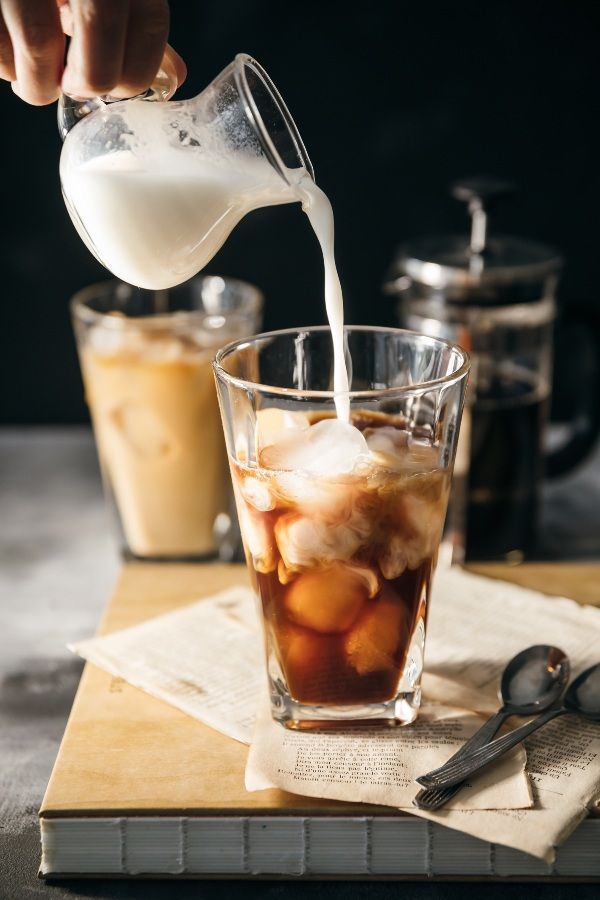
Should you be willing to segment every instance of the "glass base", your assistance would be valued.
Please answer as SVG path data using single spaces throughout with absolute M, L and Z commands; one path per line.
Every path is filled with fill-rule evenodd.
M 167 555 L 153 554 L 149 554 L 143 555 L 134 553 L 126 546 L 122 546 L 121 551 L 121 556 L 125 562 L 177 563 L 206 563 L 218 560 L 219 555 L 217 550 L 211 550 L 203 553 L 193 554 L 171 554 Z
M 332 729 L 342 727 L 395 727 L 407 725 L 415 721 L 417 716 L 421 698 L 421 690 L 417 688 L 411 692 L 401 692 L 389 701 L 354 705 L 311 705 L 299 703 L 282 690 L 280 685 L 271 683 L 271 708 L 273 718 L 287 728 L 295 730 Z
M 352 704 L 318 703 L 312 704 L 299 702 L 290 695 L 284 674 L 272 646 L 268 651 L 267 664 L 272 717 L 287 728 L 296 730 L 329 729 L 352 727 L 405 726 L 416 720 L 421 701 L 421 691 L 420 682 L 423 669 L 423 656 L 425 636 L 424 617 L 420 615 L 415 624 L 396 695 L 387 701 Z

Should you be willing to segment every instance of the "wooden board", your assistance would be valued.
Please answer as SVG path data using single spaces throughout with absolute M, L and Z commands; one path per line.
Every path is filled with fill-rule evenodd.
M 489 577 L 513 582 L 521 586 L 553 595 L 570 597 L 580 603 L 600 606 L 600 563 L 528 563 L 512 566 L 500 563 L 482 563 L 467 566 L 469 571 Z
M 343 809 L 344 815 L 398 815 L 397 810 L 302 797 L 276 790 L 246 793 L 243 778 L 247 749 L 174 708 L 147 695 L 89 664 L 84 672 L 40 814 L 44 816 L 123 815 L 215 815 L 250 814 L 331 815 Z M 245 566 L 128 563 L 122 571 L 98 633 L 105 633 L 133 625 L 146 619 L 177 608 L 232 585 L 248 583 Z M 576 564 L 528 564 L 516 567 L 486 564 L 471 568 L 475 571 L 550 593 L 567 595 L 581 602 L 600 605 L 599 591 L 600 565 Z

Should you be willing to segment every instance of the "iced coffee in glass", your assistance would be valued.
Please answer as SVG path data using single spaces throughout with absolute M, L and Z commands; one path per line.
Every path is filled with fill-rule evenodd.
M 430 588 L 444 522 L 469 363 L 459 346 L 396 329 L 346 328 L 345 336 L 351 379 L 349 416 L 341 416 L 333 390 L 331 333 L 327 328 L 269 333 L 228 345 L 216 355 L 215 371 L 232 478 L 249 571 L 261 609 L 273 716 L 288 726 L 298 728 L 338 721 L 410 723 L 417 716 Z
M 211 363 L 215 350 L 225 342 L 253 333 L 260 324 L 262 296 L 255 286 L 232 279 L 210 276 L 196 278 L 177 288 L 157 292 L 137 289 L 121 282 L 110 281 L 84 289 L 72 300 L 72 311 L 87 401 L 92 419 L 105 486 L 116 512 L 122 543 L 127 554 L 144 559 L 201 559 L 214 555 L 218 551 L 214 520 L 229 513 L 230 487 Z

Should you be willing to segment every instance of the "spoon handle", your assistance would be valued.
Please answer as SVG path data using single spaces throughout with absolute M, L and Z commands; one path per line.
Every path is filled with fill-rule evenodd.
M 489 743 L 504 722 L 512 713 L 503 706 L 499 711 L 490 717 L 443 766 L 424 776 L 443 773 L 449 765 Z M 426 809 L 437 809 L 449 801 L 460 789 L 462 785 L 458 783 L 449 787 L 440 789 L 434 788 L 421 790 L 413 800 L 413 804 L 419 808 Z
M 448 766 L 443 774 L 431 773 L 418 779 L 419 783 L 423 784 L 427 787 L 447 787 L 461 782 L 511 749 L 531 734 L 551 720 L 571 711 L 564 707 L 560 707 L 543 713 L 535 719 L 499 738 Z

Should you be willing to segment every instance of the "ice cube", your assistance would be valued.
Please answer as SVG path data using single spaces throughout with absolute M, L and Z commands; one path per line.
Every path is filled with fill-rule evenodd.
M 405 524 L 421 542 L 425 557 L 432 555 L 438 544 L 444 520 L 444 508 L 445 504 L 441 501 L 432 503 L 422 496 L 407 494 L 403 497 L 402 506 L 402 512 Z
M 390 426 L 384 426 L 379 428 L 365 430 L 364 434 L 373 462 L 377 465 L 396 471 L 401 471 L 407 453 L 408 437 L 407 432 Z
M 288 569 L 283 560 L 280 558 L 277 565 L 278 577 L 279 581 L 282 585 L 286 585 L 290 583 L 298 574 L 298 570 L 292 569 Z
M 420 497 L 428 502 L 436 505 L 436 513 L 443 515 L 446 503 L 448 483 L 446 473 L 441 470 L 415 475 L 406 480 L 405 487 L 408 494 Z
M 185 355 L 189 351 L 183 341 L 174 335 L 170 336 L 165 335 L 160 337 L 158 336 L 153 340 L 145 342 L 140 352 L 149 360 L 159 363 L 175 362 L 181 360 Z
M 321 653 L 320 642 L 315 641 L 314 636 L 299 627 L 295 627 L 290 624 L 285 629 L 279 628 L 277 634 L 277 640 L 285 669 L 288 669 L 287 675 L 310 675 L 319 664 Z
M 378 563 L 382 574 L 385 579 L 390 580 L 397 578 L 404 572 L 408 565 L 408 558 L 406 550 L 406 542 L 399 534 L 393 533 L 389 535 L 383 550 L 378 559 Z
M 249 476 L 241 480 L 240 490 L 245 500 L 249 503 L 256 509 L 260 511 L 268 511 L 274 509 L 275 503 L 268 485 L 265 480 Z
M 389 580 L 399 577 L 405 569 L 415 570 L 427 559 L 435 555 L 440 539 L 444 517 L 444 502 L 429 502 L 421 496 L 405 493 L 398 501 L 393 520 L 385 523 L 383 530 L 385 538 L 382 551 L 379 556 L 378 563 L 384 578 Z
M 287 503 L 301 508 L 303 512 L 310 516 L 317 514 L 326 516 L 329 521 L 346 518 L 350 515 L 355 498 L 355 492 L 352 483 L 347 481 L 330 481 L 302 473 L 292 472 L 279 472 L 272 480 L 272 488 L 280 499 Z
M 121 405 L 111 412 L 111 418 L 113 423 L 131 451 L 137 456 L 146 459 L 154 459 L 168 455 L 171 448 L 171 442 L 159 419 L 152 409 L 133 402 L 129 402 Z
M 310 427 L 310 421 L 303 413 L 296 411 L 283 410 L 278 408 L 265 408 L 258 411 L 256 415 L 257 455 L 259 450 L 289 437 L 291 433 L 300 432 Z
M 362 464 L 368 463 L 369 452 L 366 440 L 358 429 L 351 425 L 338 419 L 322 419 L 307 429 L 290 434 L 263 450 L 260 457 L 261 464 L 271 469 L 302 472 L 323 477 L 333 477 L 350 474 Z
M 252 400 L 245 393 L 240 391 L 235 394 L 235 403 L 229 404 L 229 410 L 233 420 L 233 437 L 235 449 L 235 458 L 241 462 L 255 461 L 257 457 L 255 450 L 255 416 Z
M 283 516 L 275 524 L 275 535 L 278 548 L 286 566 L 291 569 L 302 568 L 339 561 L 349 560 L 358 550 L 368 537 L 371 531 L 371 524 L 368 517 L 362 514 L 359 509 L 354 509 L 349 517 L 344 520 L 331 522 L 319 516 L 306 517 L 292 512 Z
M 408 453 L 405 459 L 406 473 L 424 473 L 429 472 L 439 467 L 440 449 L 431 443 L 430 441 L 411 438 L 408 444 Z
M 285 672 L 292 695 L 301 698 L 303 702 L 323 702 L 328 696 L 334 696 L 340 680 L 340 664 L 344 661 L 338 649 L 339 638 L 335 635 L 318 634 L 287 622 L 285 628 L 278 628 L 276 640 L 283 668 Z
M 321 633 L 343 633 L 353 624 L 367 600 L 375 595 L 379 587 L 377 576 L 368 569 L 356 566 L 347 566 L 341 563 L 334 563 L 326 568 L 318 568 L 299 576 L 289 587 L 285 596 L 285 607 L 290 618 L 298 624 Z
M 100 354 L 111 355 L 119 352 L 127 347 L 130 340 L 128 331 L 117 327 L 112 327 L 101 325 L 96 325 L 91 328 L 88 333 L 88 339 L 89 345 L 92 349 Z M 115 320 L 120 319 L 124 322 L 124 318 L 117 313 L 114 316 Z
M 367 607 L 365 612 L 356 625 L 348 634 L 345 640 L 345 650 L 349 663 L 359 675 L 366 675 L 391 668 L 397 665 L 396 655 L 405 626 L 403 621 L 405 614 L 401 605 L 396 601 L 389 600 L 382 597 Z
M 235 457 L 238 461 L 243 463 L 248 461 L 249 456 L 248 451 L 248 442 L 247 437 L 244 433 L 235 435 Z
M 391 426 L 385 426 L 375 429 L 366 429 L 364 433 L 372 460 L 376 465 L 397 472 L 408 475 L 429 472 L 438 467 L 440 451 L 426 436 L 419 438 L 409 435 L 407 431 L 398 429 Z
M 267 518 L 262 514 L 254 511 L 247 505 L 243 499 L 239 498 L 237 505 L 240 527 L 246 550 L 251 558 L 254 569 L 259 573 L 266 574 L 273 571 L 277 564 L 274 536 Z

